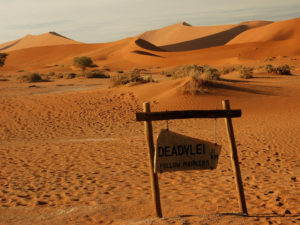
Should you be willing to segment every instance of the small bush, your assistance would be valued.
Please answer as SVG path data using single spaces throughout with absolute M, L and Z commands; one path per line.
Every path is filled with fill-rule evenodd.
M 94 66 L 93 62 L 91 58 L 86 56 L 82 56 L 80 57 L 75 57 L 73 60 L 73 64 L 74 66 L 79 68 L 83 71 L 87 70 L 86 69 L 86 67 L 92 67 Z
M 223 67 L 221 71 L 222 74 L 227 74 L 235 71 L 237 69 L 235 67 L 231 66 L 226 66 L 228 67 Z
M 273 61 L 277 58 L 273 56 L 271 57 L 264 58 L 266 59 L 263 61 Z
M 76 77 L 78 75 L 75 73 L 69 73 L 62 76 L 66 79 L 72 79 Z
M 216 69 L 207 65 L 206 64 L 203 68 L 204 72 L 201 76 L 202 79 L 207 80 L 219 80 L 220 76 L 220 72 Z
M 55 72 L 51 71 L 52 72 L 49 72 L 48 76 L 55 76 Z
M 265 66 L 265 69 L 267 73 L 279 74 L 280 75 L 291 75 L 291 67 L 288 65 L 278 66 L 276 67 L 270 64 L 269 64 Z
M 24 75 L 20 77 L 19 76 L 19 80 L 22 82 L 30 82 L 28 83 L 35 82 L 42 82 L 44 81 L 41 76 L 40 74 L 36 73 L 32 73 Z
M 204 71 L 204 67 L 200 66 L 196 64 L 191 64 L 193 65 L 186 65 L 175 68 L 175 70 L 173 72 L 173 77 L 177 78 L 182 77 L 188 76 L 199 77 Z
M 268 63 L 265 67 L 266 72 L 269 73 L 276 73 L 276 69 L 273 65 L 269 64 Z
M 151 82 L 147 80 L 146 80 L 141 76 L 141 72 L 142 70 L 137 68 L 133 68 L 129 73 L 126 73 L 111 77 L 110 80 L 112 88 L 113 87 L 121 85 L 125 85 L 127 84 L 131 86 L 137 84 Z
M 252 78 L 253 76 L 253 72 L 254 68 L 253 67 L 249 67 L 244 66 L 240 67 L 239 72 L 240 70 L 240 77 L 246 79 Z
M 62 73 L 58 73 L 57 75 L 56 73 L 56 78 L 60 79 L 63 78 L 64 78 L 64 74 Z
M 180 87 L 179 91 L 183 93 L 183 94 L 194 95 L 203 94 L 207 92 L 207 87 L 211 81 L 201 79 L 193 77 L 191 77 L 191 79 L 181 87 Z
M 94 71 L 90 71 L 86 73 L 85 72 L 85 77 L 88 78 L 110 78 L 110 76 L 105 74 L 106 73 L 102 73 L 104 72 L 100 70 L 92 70 Z
M 291 69 L 289 65 L 285 65 L 281 66 L 278 66 L 276 69 L 277 74 L 284 75 L 291 75 L 291 71 L 290 71 Z
M 4 66 L 6 58 L 7 58 L 8 54 L 4 53 L 0 53 L 0 67 Z

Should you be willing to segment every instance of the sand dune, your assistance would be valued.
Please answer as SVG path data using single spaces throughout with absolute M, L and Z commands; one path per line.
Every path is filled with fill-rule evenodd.
M 257 27 L 264 26 L 273 22 L 263 21 L 253 21 L 249 22 L 245 22 L 240 24 L 234 25 L 205 26 L 192 26 L 184 22 L 159 29 L 146 32 L 138 36 L 140 38 L 148 41 L 163 49 L 170 51 L 183 51 L 192 50 L 215 46 L 222 45 L 226 43 L 232 39 L 239 34 L 249 29 Z
M 20 49 L 35 47 L 46 46 L 57 45 L 74 44 L 81 43 L 76 41 L 75 41 L 61 35 L 55 32 L 49 32 L 44 34 L 36 35 L 27 35 L 24 37 L 20 39 L 0 44 L 0 51 L 4 52 L 3 51 L 7 52 Z
M 192 27 L 185 23 L 177 24 L 157 30 L 147 32 L 137 37 L 132 37 L 112 42 L 100 44 L 85 44 L 81 43 L 69 44 L 74 42 L 54 34 L 46 34 L 36 37 L 37 42 L 32 41 L 32 44 L 40 43 L 48 46 L 32 47 L 25 42 L 30 43 L 30 38 L 24 40 L 8 49 L 20 46 L 27 46 L 27 48 L 10 51 L 5 66 L 0 70 L 5 71 L 32 70 L 40 70 L 52 67 L 54 70 L 64 66 L 64 70 L 71 69 L 73 57 L 85 55 L 91 57 L 96 64 L 100 66 L 107 66 L 114 70 L 123 69 L 129 69 L 133 67 L 151 67 L 155 66 L 168 67 L 194 63 L 218 65 L 226 63 L 233 64 L 247 63 L 250 60 L 260 60 L 268 57 L 284 55 L 285 56 L 296 56 L 300 55 L 299 34 L 299 19 L 272 23 L 264 21 L 254 21 L 241 23 L 237 25 L 212 26 L 208 27 Z M 57 44 L 60 42 L 50 42 L 55 39 L 66 41 L 69 43 L 52 46 L 50 44 Z M 234 44 L 238 39 L 244 37 L 244 42 Z M 251 35 L 258 37 L 257 42 Z M 165 43 L 171 44 L 160 47 L 158 47 Z M 180 39 L 181 43 L 173 44 Z M 261 35 L 255 33 L 259 31 Z
M 300 39 L 300 18 L 295 18 L 297 19 L 293 19 L 285 21 L 281 21 L 266 25 L 267 26 L 259 27 L 246 31 L 243 33 L 239 35 L 229 42 L 226 44 L 236 44 L 252 42 L 257 42 L 276 41 L 292 39 Z

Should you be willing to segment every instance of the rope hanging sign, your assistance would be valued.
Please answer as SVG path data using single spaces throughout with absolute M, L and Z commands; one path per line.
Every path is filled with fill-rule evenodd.
M 180 134 L 164 129 L 162 129 L 159 133 L 155 150 L 154 165 L 154 172 L 165 172 L 187 170 L 195 170 L 216 169 L 221 149 L 221 146 L 210 142 L 190 137 Z
M 150 107 L 150 103 L 146 102 L 143 105 L 143 112 L 136 113 L 136 121 L 144 121 L 145 129 L 145 136 L 149 151 L 150 180 L 151 182 L 152 195 L 156 217 L 162 217 L 162 211 L 161 207 L 159 186 L 158 179 L 158 172 L 198 169 L 214 169 L 217 167 L 219 155 L 221 150 L 221 146 L 216 144 L 216 118 L 224 118 L 226 127 L 233 170 L 236 186 L 239 205 L 242 214 L 247 215 L 248 214 L 239 164 L 237 151 L 232 122 L 232 118 L 241 117 L 241 110 L 231 110 L 230 107 L 229 100 L 222 100 L 223 110 L 193 110 L 177 111 L 151 112 Z M 168 120 L 175 119 L 189 119 L 191 118 L 208 118 L 215 119 L 215 143 L 189 137 L 169 131 L 168 126 Z M 160 131 L 155 149 L 153 138 L 152 121 L 157 121 L 160 120 L 167 120 L 167 128 Z

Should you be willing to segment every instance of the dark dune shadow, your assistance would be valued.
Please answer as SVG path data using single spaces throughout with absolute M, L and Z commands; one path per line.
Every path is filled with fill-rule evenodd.
M 134 41 L 136 42 L 135 43 L 140 47 L 144 49 L 146 49 L 152 51 L 157 51 L 163 52 L 167 51 L 163 49 L 159 47 L 158 47 L 155 45 L 143 39 L 138 39 Z
M 218 46 L 224 45 L 238 35 L 245 31 L 249 29 L 248 26 L 244 25 L 240 25 L 231 29 L 215 34 L 200 38 L 188 41 L 178 43 L 169 45 L 159 46 L 159 48 L 169 51 L 173 52 L 176 51 L 187 51 L 200 49 Z
M 261 87 L 263 86 L 255 87 L 252 85 L 251 87 L 247 87 L 237 86 L 233 84 L 239 82 L 247 83 L 247 81 L 240 81 L 224 80 L 224 79 L 221 81 L 207 81 L 207 83 L 205 84 L 209 89 L 209 87 L 217 89 L 221 89 L 237 91 L 242 92 L 250 93 L 254 94 L 267 95 L 274 96 L 274 94 L 271 90 L 265 89 L 264 91 L 260 90 L 258 90 L 263 88 Z M 256 88 L 260 88 L 258 89 Z
M 138 54 L 151 56 L 158 57 L 162 58 L 163 57 L 149 52 L 148 52 L 136 50 L 135 50 L 131 52 Z
M 21 41 L 19 40 L 18 40 L 14 42 L 13 43 L 2 48 L 0 50 L 1 51 L 8 49 L 14 46 Z

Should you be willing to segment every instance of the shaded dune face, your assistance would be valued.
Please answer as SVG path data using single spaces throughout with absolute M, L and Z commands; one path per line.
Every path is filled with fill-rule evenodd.
M 241 25 L 228 30 L 211 35 L 196 39 L 179 43 L 175 44 L 168 45 L 162 46 L 158 46 L 162 49 L 169 51 L 188 51 L 206 48 L 224 45 L 238 35 L 247 30 L 249 28 L 245 25 Z
M 155 45 L 143 39 L 139 38 L 140 39 L 135 40 L 135 44 L 144 49 L 146 49 L 152 51 L 167 51 L 163 49 L 162 48 L 158 47 Z

